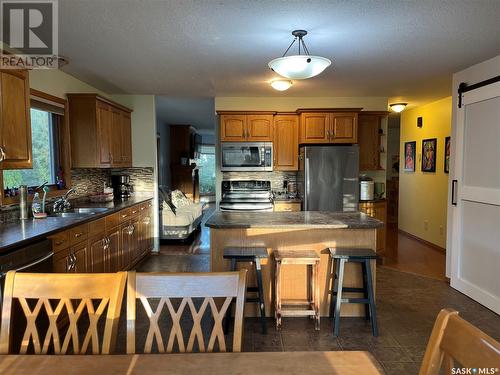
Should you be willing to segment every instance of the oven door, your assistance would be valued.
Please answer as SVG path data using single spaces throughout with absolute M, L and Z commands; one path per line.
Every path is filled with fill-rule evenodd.
M 272 171 L 273 166 L 272 162 L 273 158 L 272 153 L 272 142 L 234 143 L 225 142 L 221 144 L 221 171 Z

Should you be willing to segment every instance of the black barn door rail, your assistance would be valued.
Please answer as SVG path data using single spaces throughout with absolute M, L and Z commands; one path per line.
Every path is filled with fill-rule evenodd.
M 471 85 L 469 85 L 464 82 L 460 83 L 458 89 L 458 108 L 461 108 L 462 104 L 462 94 L 469 91 L 477 89 L 481 87 L 489 85 L 500 81 L 500 75 Z

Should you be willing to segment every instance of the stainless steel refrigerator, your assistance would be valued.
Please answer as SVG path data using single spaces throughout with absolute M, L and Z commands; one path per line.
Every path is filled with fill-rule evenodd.
M 304 146 L 300 148 L 300 165 L 297 183 L 298 194 L 303 199 L 303 210 L 308 211 L 358 211 L 359 193 L 359 147 L 355 145 L 341 145 L 315 146 Z

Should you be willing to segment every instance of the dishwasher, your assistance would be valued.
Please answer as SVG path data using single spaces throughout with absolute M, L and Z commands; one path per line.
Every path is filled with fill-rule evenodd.
M 5 279 L 7 272 L 13 270 L 20 272 L 49 273 L 52 273 L 53 269 L 52 259 L 53 253 L 50 240 L 45 239 L 0 255 L 0 312 L 1 310 L 1 304 Z

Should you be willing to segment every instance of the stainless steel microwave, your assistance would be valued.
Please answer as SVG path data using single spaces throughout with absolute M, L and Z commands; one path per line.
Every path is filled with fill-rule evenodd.
M 273 147 L 272 142 L 221 142 L 221 171 L 273 171 Z

